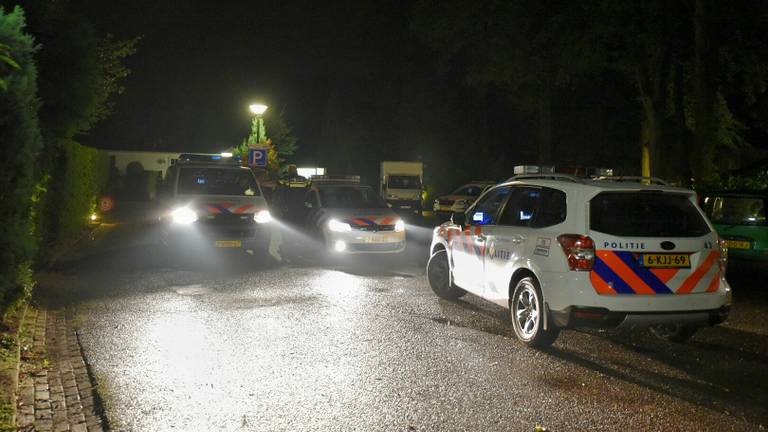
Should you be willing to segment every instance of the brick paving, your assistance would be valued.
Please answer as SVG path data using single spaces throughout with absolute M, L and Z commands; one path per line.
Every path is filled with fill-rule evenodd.
M 24 326 L 27 330 L 21 339 L 22 353 L 19 382 L 19 393 L 17 423 L 20 431 L 29 432 L 35 431 L 44 432 L 80 432 L 103 431 L 108 429 L 95 405 L 95 391 L 80 349 L 76 333 L 67 319 L 66 312 L 62 310 L 35 309 L 31 305 L 24 321 Z

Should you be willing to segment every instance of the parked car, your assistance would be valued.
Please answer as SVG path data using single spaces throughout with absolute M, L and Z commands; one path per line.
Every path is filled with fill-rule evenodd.
M 463 185 L 448 195 L 439 196 L 434 202 L 433 209 L 435 213 L 448 216 L 454 213 L 462 213 L 486 190 L 497 183 L 493 181 L 475 181 L 470 183 Z
M 724 322 L 730 310 L 732 291 L 725 277 L 726 255 L 715 231 L 698 205 L 694 191 L 660 184 L 645 185 L 640 182 L 580 179 L 575 177 L 549 174 L 516 177 L 489 189 L 464 213 L 454 213 L 451 220 L 434 229 L 426 278 L 435 293 L 444 299 L 455 299 L 470 293 L 509 309 L 514 334 L 523 343 L 533 346 L 547 346 L 555 340 L 561 328 L 588 327 L 648 326 L 657 336 L 674 341 L 685 341 L 699 328 Z
M 766 200 L 768 196 L 768 192 L 764 191 L 724 191 L 707 193 L 703 195 L 703 208 L 728 248 L 729 257 L 739 260 L 768 261 L 768 225 L 766 221 Z

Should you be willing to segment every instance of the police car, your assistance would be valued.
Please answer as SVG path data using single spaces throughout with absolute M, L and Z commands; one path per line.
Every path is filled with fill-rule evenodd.
M 550 174 L 514 177 L 486 191 L 467 212 L 454 214 L 451 220 L 435 228 L 427 268 L 427 279 L 434 292 L 442 298 L 456 299 L 469 292 L 509 309 L 514 333 L 519 340 L 530 346 L 547 346 L 555 340 L 561 328 L 578 327 L 614 328 L 621 326 L 649 326 L 655 335 L 674 341 L 685 341 L 700 327 L 718 324 L 726 319 L 731 305 L 731 289 L 725 278 L 727 250 L 697 204 L 694 191 L 665 185 L 662 181 L 637 178 L 585 179 L 565 175 Z
M 184 250 L 198 251 L 205 248 L 226 249 L 239 249 L 253 253 L 267 251 L 270 241 L 272 217 L 259 185 L 250 168 L 242 167 L 239 159 L 229 156 L 202 154 L 182 154 L 175 165 L 168 168 L 160 192 L 160 200 L 165 210 L 161 218 L 164 223 L 163 241 Z
M 401 218 L 391 209 L 380 195 L 373 188 L 360 184 L 357 176 L 334 177 L 326 176 L 312 176 L 311 186 L 305 197 L 305 206 L 308 210 L 307 219 L 308 229 L 320 237 L 327 250 L 336 253 L 395 253 L 402 252 L 406 246 L 405 224 Z

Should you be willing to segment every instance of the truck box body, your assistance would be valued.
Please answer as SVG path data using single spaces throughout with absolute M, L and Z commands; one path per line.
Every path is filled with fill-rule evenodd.
M 394 210 L 418 213 L 421 213 L 421 199 L 422 191 L 423 163 L 415 161 L 382 161 L 380 170 L 381 190 L 381 194 Z

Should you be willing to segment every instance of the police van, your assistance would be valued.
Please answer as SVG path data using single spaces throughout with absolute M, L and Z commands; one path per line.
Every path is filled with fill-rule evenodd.
M 198 251 L 206 249 L 236 249 L 252 253 L 265 253 L 269 247 L 272 217 L 259 185 L 252 171 L 242 166 L 240 160 L 229 155 L 205 154 L 181 154 L 177 163 L 167 170 L 160 192 L 160 202 L 164 209 L 161 219 L 163 223 L 163 242 L 183 250 Z
M 308 210 L 306 221 L 308 230 L 321 239 L 325 248 L 332 253 L 343 254 L 376 253 L 400 253 L 406 248 L 406 235 L 404 222 L 390 207 L 374 188 L 360 184 L 359 176 L 312 176 L 310 188 L 305 197 L 305 206 Z
M 488 190 L 464 213 L 455 213 L 451 220 L 434 229 L 426 277 L 434 292 L 442 298 L 456 299 L 469 292 L 509 309 L 514 333 L 519 340 L 530 346 L 547 346 L 556 339 L 561 328 L 585 327 L 612 328 L 623 326 L 648 326 L 657 336 L 674 341 L 685 341 L 700 327 L 718 324 L 725 320 L 730 310 L 731 289 L 725 278 L 727 250 L 698 205 L 694 191 L 670 186 L 658 179 L 618 177 L 588 179 L 556 174 L 516 176 Z

